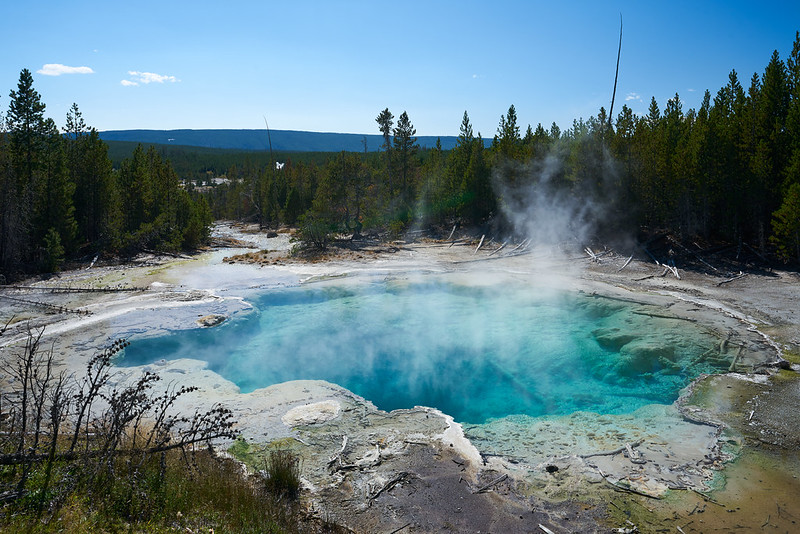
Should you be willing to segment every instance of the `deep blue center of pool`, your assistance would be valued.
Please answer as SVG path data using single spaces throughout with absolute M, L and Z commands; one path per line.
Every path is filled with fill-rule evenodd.
M 479 288 L 450 284 L 384 282 L 350 287 L 303 287 L 271 291 L 253 300 L 257 311 L 214 328 L 180 331 L 165 336 L 135 340 L 126 350 L 121 365 L 141 365 L 161 359 L 190 358 L 208 361 L 209 368 L 237 384 L 245 392 L 294 379 L 321 379 L 341 385 L 387 410 L 421 405 L 435 407 L 465 423 L 477 423 L 517 413 L 533 416 L 589 411 L 605 414 L 630 412 L 646 404 L 674 402 L 680 389 L 700 373 L 720 371 L 722 364 L 704 357 L 719 341 L 691 322 L 659 317 L 649 307 L 575 293 L 547 292 L 515 284 Z

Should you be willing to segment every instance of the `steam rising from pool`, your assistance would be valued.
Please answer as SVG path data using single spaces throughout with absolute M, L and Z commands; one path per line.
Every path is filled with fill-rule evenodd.
M 163 337 L 135 340 L 126 350 L 122 365 L 140 365 L 164 358 L 190 358 L 208 361 L 209 368 L 237 384 L 244 392 L 295 379 L 323 379 L 345 387 L 386 410 L 424 405 L 438 408 L 463 423 L 480 423 L 514 414 L 534 416 L 570 414 L 579 410 L 610 414 L 629 413 L 647 404 L 668 404 L 676 400 L 679 390 L 700 373 L 724 370 L 726 363 L 704 357 L 720 341 L 694 323 L 661 317 L 651 307 L 576 293 L 547 293 L 520 283 L 477 287 L 446 283 L 381 282 L 354 286 L 303 287 L 271 291 L 254 300 L 257 312 L 215 328 L 181 331 Z

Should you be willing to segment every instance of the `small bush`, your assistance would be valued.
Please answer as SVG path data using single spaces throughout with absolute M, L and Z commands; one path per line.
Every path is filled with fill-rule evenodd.
M 265 486 L 268 492 L 277 497 L 284 497 L 290 500 L 296 500 L 299 496 L 301 482 L 300 481 L 300 471 L 298 458 L 290 451 L 283 449 L 272 449 L 265 461 L 266 465 L 265 474 Z

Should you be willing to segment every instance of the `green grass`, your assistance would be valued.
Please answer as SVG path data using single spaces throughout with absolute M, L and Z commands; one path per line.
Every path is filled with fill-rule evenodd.
M 57 471 L 57 482 L 47 496 L 38 495 L 34 487 L 40 483 L 40 475 L 32 476 L 30 481 L 31 491 L 24 497 L 0 509 L 0 531 L 9 533 L 102 532 L 140 532 L 144 533 L 181 532 L 210 532 L 264 533 L 339 532 L 341 528 L 306 513 L 300 496 L 299 465 L 296 457 L 286 450 L 277 449 L 270 453 L 267 460 L 268 478 L 246 476 L 239 461 L 217 458 L 207 451 L 200 451 L 187 461 L 177 452 L 166 455 L 163 464 L 159 456 L 149 457 L 136 476 L 136 484 L 132 486 L 126 476 L 109 477 L 93 488 L 80 485 L 80 474 L 65 466 Z M 122 460 L 118 470 L 121 475 L 126 466 Z M 38 514 L 40 501 L 46 504 Z

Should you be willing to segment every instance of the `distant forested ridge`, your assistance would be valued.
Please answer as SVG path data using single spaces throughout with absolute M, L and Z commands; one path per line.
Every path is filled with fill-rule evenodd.
M 190 129 L 174 130 L 112 130 L 99 132 L 100 138 L 106 141 L 126 141 L 146 144 L 163 145 L 176 145 L 243 150 L 266 151 L 270 149 L 270 142 L 273 151 L 290 152 L 349 152 L 380 151 L 383 141 L 381 135 L 371 135 L 283 130 L 270 130 L 269 137 L 266 128 L 253 130 L 239 129 L 219 129 L 197 130 Z M 420 146 L 432 148 L 439 139 L 443 149 L 448 150 L 455 146 L 457 137 L 440 137 L 422 136 L 417 139 Z
M 454 223 L 502 236 L 517 235 L 541 240 L 578 242 L 665 231 L 687 238 L 695 237 L 738 244 L 784 261 L 800 261 L 800 32 L 785 61 L 774 51 L 762 73 L 754 73 L 745 86 L 735 70 L 714 96 L 707 90 L 699 109 L 685 109 L 678 93 L 661 105 L 653 97 L 646 115 L 638 116 L 626 106 L 613 118 L 602 107 L 595 117 L 577 119 L 564 131 L 557 124 L 520 127 L 514 104 L 502 115 L 491 141 L 474 131 L 467 111 L 462 115 L 459 136 L 449 145 L 438 139 L 429 147 L 423 146 L 406 111 L 397 116 L 387 108 L 376 113 L 376 136 L 355 136 L 356 146 L 327 152 L 301 152 L 278 145 L 268 149 L 266 131 L 250 132 L 260 140 L 256 151 L 186 147 L 187 139 L 175 137 L 158 147 L 114 141 L 114 163 L 100 133 L 85 126 L 76 105 L 70 110 L 62 133 L 44 114 L 44 105 L 33 87 L 29 70 L 22 71 L 0 134 L 0 272 L 7 277 L 56 268 L 66 259 L 99 252 L 130 253 L 143 249 L 171 250 L 194 247 L 206 237 L 211 218 L 257 221 L 262 227 L 297 226 L 302 245 L 324 249 L 332 238 L 376 232 L 398 236 L 413 228 L 450 228 Z

